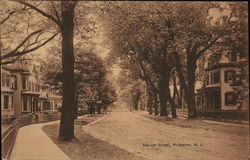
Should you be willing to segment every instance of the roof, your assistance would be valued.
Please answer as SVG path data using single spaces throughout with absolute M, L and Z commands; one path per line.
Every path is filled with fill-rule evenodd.
M 212 90 L 216 90 L 216 91 L 220 90 L 220 87 L 216 86 L 218 87 L 209 87 L 197 89 L 197 92 L 202 92 Z
M 1 94 L 4 93 L 13 94 L 15 92 L 13 90 L 8 87 L 1 87 Z
M 40 96 L 40 93 L 33 92 L 29 91 L 22 91 L 21 95 L 22 94 L 23 95 L 27 95 Z
M 30 71 L 16 67 L 12 66 L 2 66 L 3 69 L 13 72 L 27 72 L 27 73 Z
M 243 65 L 242 63 L 238 62 L 233 62 L 229 63 L 220 63 L 216 65 L 206 68 L 205 71 L 209 71 L 214 70 L 220 68 L 233 67 L 237 67 L 237 68 Z

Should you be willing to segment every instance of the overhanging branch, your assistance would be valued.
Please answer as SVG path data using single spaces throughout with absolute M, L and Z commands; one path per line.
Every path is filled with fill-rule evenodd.
M 16 53 L 20 47 L 22 47 L 25 43 L 25 42 L 29 40 L 33 35 L 38 34 L 42 32 L 42 30 L 37 30 L 39 31 L 35 31 L 28 35 L 15 49 L 9 53 L 10 55 Z
M 219 36 L 217 37 L 206 46 L 201 50 L 197 53 L 195 58 L 198 59 L 200 58 L 198 57 L 201 57 L 204 52 L 208 49 L 214 44 L 215 44 L 218 39 L 222 37 L 223 36 Z
M 36 11 L 45 17 L 49 18 L 51 20 L 55 23 L 61 28 L 61 21 L 57 19 L 51 15 L 45 12 L 33 5 L 22 0 L 12 0 L 14 1 L 29 7 L 34 10 Z
M 1 25 L 9 19 L 11 15 L 12 15 L 16 12 L 14 11 L 13 11 L 9 13 L 8 16 L 1 21 L 0 24 Z
M 43 46 L 53 39 L 59 34 L 57 33 L 55 34 L 48 39 L 44 42 L 42 44 L 38 45 L 37 46 L 27 50 L 21 51 L 11 52 L 2 56 L 1 55 L 1 60 L 4 60 L 5 59 L 14 57 L 23 55 L 36 50 Z

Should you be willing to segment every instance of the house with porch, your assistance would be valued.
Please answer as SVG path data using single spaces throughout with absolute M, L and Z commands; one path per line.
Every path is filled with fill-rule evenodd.
M 35 115 L 42 114 L 43 111 L 50 112 L 56 112 L 58 107 L 60 107 L 61 101 L 61 97 L 53 90 L 51 86 L 46 86 L 41 83 L 39 71 L 39 67 L 35 65 L 28 64 L 26 60 L 19 60 L 14 63 L 9 65 L 1 66 L 1 114 L 7 118 L 11 116 L 20 116 L 26 114 L 31 114 Z
M 13 115 L 14 117 L 14 88 L 13 77 L 11 77 L 11 70 L 1 67 L 1 113 L 2 119 L 11 118 Z
M 233 50 L 234 51 L 226 51 L 218 53 L 212 53 L 207 56 L 205 67 L 205 80 L 201 88 L 197 89 L 196 104 L 197 110 L 209 111 L 232 110 L 247 110 L 246 106 L 241 106 L 238 100 L 239 100 L 238 94 L 236 88 L 240 89 L 242 86 L 240 76 L 241 78 L 242 59 L 237 51 Z

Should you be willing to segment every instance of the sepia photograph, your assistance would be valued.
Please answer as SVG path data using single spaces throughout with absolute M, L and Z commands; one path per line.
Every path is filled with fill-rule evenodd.
M 249 99 L 249 64 L 248 1 L 91 1 L 77 0 L 73 1 L 61 0 L 1 0 L 0 5 L 1 104 L 1 159 L 6 160 L 250 160 Z

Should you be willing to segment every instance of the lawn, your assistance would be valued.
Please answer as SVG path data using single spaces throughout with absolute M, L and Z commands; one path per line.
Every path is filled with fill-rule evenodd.
M 202 130 L 213 131 L 228 134 L 235 135 L 239 135 L 248 136 L 249 134 L 249 125 L 245 124 L 240 124 L 220 123 L 210 123 L 205 121 L 201 119 L 177 119 L 179 118 L 174 119 L 165 116 L 149 115 L 148 113 L 139 111 L 132 112 L 144 118 L 153 120 L 158 122 L 163 123 L 167 125 L 171 125 L 186 128 L 200 129 Z
M 73 160 L 127 160 L 143 160 L 143 158 L 137 156 L 131 153 L 130 153 L 123 149 L 100 140 L 86 133 L 82 130 L 80 125 L 75 125 L 75 135 L 76 139 L 69 142 L 64 142 L 57 139 L 58 132 L 59 128 L 59 124 L 54 124 L 52 125 L 47 125 L 42 128 L 45 133 L 51 138 L 54 143 L 58 145 L 59 148 Z M 84 121 L 90 122 L 98 118 L 89 117 L 85 117 Z

